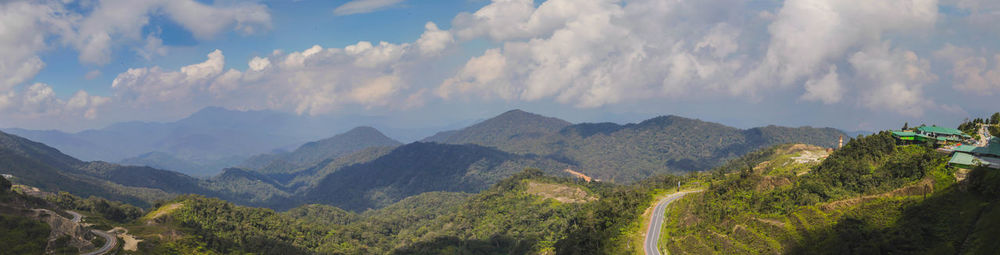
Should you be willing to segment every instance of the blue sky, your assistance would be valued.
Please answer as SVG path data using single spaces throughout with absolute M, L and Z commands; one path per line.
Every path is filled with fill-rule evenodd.
M 0 126 L 75 131 L 123 121 L 174 121 L 208 105 L 251 110 L 272 110 L 308 115 L 368 115 L 400 120 L 401 125 L 430 126 L 486 117 L 515 107 L 577 122 L 588 121 L 634 122 L 659 115 L 674 114 L 744 127 L 772 124 L 828 126 L 849 130 L 876 130 L 896 127 L 903 122 L 954 125 L 963 119 L 1000 111 L 1000 45 L 993 43 L 1000 39 L 1000 3 L 986 0 L 906 0 L 866 1 L 823 0 L 755 1 L 719 0 L 693 1 L 629 0 L 498 0 L 414 1 L 410 0 L 298 1 L 92 0 L 54 1 L 6 1 L 0 4 L 0 82 Z

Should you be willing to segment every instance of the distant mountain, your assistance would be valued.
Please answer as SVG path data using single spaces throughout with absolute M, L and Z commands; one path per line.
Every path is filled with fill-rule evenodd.
M 520 147 L 520 142 L 534 140 L 557 132 L 561 129 L 573 124 L 560 119 L 540 115 L 519 110 L 512 110 L 460 130 L 441 132 L 433 136 L 424 139 L 423 142 L 431 142 L 455 144 L 476 144 L 495 147 L 508 151 Z
M 475 144 L 498 148 L 504 151 L 525 155 L 540 155 L 566 163 L 578 171 L 602 180 L 629 183 L 657 174 L 678 173 L 711 169 L 728 160 L 757 149 L 783 143 L 806 143 L 829 147 L 836 147 L 837 139 L 845 133 L 835 129 L 804 127 L 795 128 L 772 126 L 754 128 L 743 130 L 715 123 L 675 116 L 662 116 L 634 124 L 621 125 L 613 123 L 586 123 L 570 125 L 564 121 L 515 110 L 461 130 L 440 133 L 424 140 L 455 144 Z
M 270 177 L 253 172 L 236 169 L 227 169 L 224 173 L 207 180 L 199 179 L 181 173 L 144 166 L 127 166 L 100 161 L 84 162 L 64 154 L 54 148 L 20 137 L 0 132 L 0 173 L 13 175 L 17 182 L 51 192 L 65 191 L 81 197 L 97 196 L 141 206 L 147 206 L 158 200 L 168 199 L 179 194 L 196 194 L 224 199 L 244 205 L 265 206 L 275 208 L 291 208 L 299 205 L 292 193 L 288 192 L 284 186 Z
M 329 204 L 350 210 L 360 211 L 370 208 L 380 208 L 410 196 L 433 191 L 466 192 L 478 192 L 503 179 L 521 171 L 527 167 L 536 167 L 547 170 L 551 173 L 565 175 L 561 170 L 567 168 L 565 164 L 541 157 L 516 155 L 491 148 L 474 145 L 452 145 L 418 142 L 398 147 L 388 154 L 366 163 L 347 166 L 326 176 L 305 194 L 305 201 Z
M 70 134 L 58 131 L 39 131 L 10 128 L 7 132 L 48 144 L 83 160 L 99 160 L 174 169 L 197 176 L 208 176 L 217 174 L 223 167 L 231 166 L 252 155 L 268 152 L 278 148 L 298 145 L 342 128 L 334 125 L 329 121 L 270 111 L 238 111 L 215 107 L 207 107 L 177 122 L 163 123 L 129 122 L 115 124 L 102 129 L 84 131 Z
M 193 176 L 200 177 L 209 177 L 217 171 L 212 169 L 222 169 L 236 165 L 245 158 L 238 156 L 232 156 L 228 158 L 222 158 L 210 160 L 206 159 L 202 160 L 186 160 L 180 159 L 169 153 L 155 151 L 134 157 L 121 160 L 120 163 L 124 165 L 141 166 L 147 166 L 160 169 L 167 169 Z
M 50 191 L 66 191 L 82 197 L 99 196 L 139 205 L 146 205 L 157 199 L 162 199 L 170 193 L 195 193 L 211 195 L 215 193 L 199 186 L 196 179 L 178 173 L 145 167 L 130 167 L 102 162 L 84 162 L 68 156 L 53 148 L 21 137 L 0 132 L 0 173 L 12 174 L 18 182 Z
M 294 151 L 286 153 L 270 154 L 265 154 L 252 157 L 243 162 L 241 166 L 246 168 L 259 170 L 264 173 L 275 173 L 288 172 L 288 170 L 311 166 L 328 159 L 336 158 L 372 147 L 392 147 L 401 145 L 401 143 L 386 136 L 373 127 L 362 126 L 323 140 L 307 143 L 299 147 Z

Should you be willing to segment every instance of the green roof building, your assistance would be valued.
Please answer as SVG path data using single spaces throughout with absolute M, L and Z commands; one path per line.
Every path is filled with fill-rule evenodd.
M 892 132 L 892 136 L 904 143 L 925 142 L 930 141 L 936 144 L 943 144 L 958 143 L 971 138 L 972 137 L 957 129 L 934 126 L 920 126 L 911 131 L 896 131 Z
M 989 140 L 988 146 L 981 147 L 966 145 L 959 146 L 954 149 L 954 153 L 948 164 L 952 166 L 967 168 L 973 168 L 977 166 L 982 166 L 991 168 L 1000 169 L 1000 137 L 994 137 Z

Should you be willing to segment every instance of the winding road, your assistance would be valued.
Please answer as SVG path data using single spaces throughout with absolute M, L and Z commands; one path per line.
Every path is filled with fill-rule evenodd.
M 106 232 L 94 229 L 91 229 L 91 232 L 96 235 L 97 235 L 106 240 L 105 244 L 100 248 L 94 251 L 86 253 L 81 253 L 84 255 L 95 255 L 104 254 L 108 252 L 117 245 L 117 238 L 110 234 Z M 67 210 L 66 212 L 72 215 L 73 217 L 71 220 L 75 223 L 79 223 L 82 219 L 82 215 L 76 212 Z
M 685 191 L 672 194 L 660 200 L 655 207 L 650 219 L 649 228 L 646 235 L 644 245 L 645 254 L 650 255 L 659 255 L 661 253 L 657 247 L 658 240 L 660 239 L 660 234 L 665 215 L 665 210 L 670 203 L 690 193 L 701 192 L 701 190 L 695 191 Z

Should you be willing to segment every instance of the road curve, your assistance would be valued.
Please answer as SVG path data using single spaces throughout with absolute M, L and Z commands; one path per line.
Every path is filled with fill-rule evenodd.
M 670 203 L 690 193 L 700 192 L 700 190 L 696 191 L 689 191 L 674 193 L 660 200 L 655 207 L 650 218 L 649 228 L 645 237 L 644 246 L 645 254 L 650 255 L 659 255 L 661 254 L 657 246 L 658 241 L 660 238 L 660 233 L 664 219 L 665 214 L 665 210 Z
M 117 238 L 110 234 L 106 232 L 92 229 L 91 232 L 99 236 L 100 236 L 106 240 L 105 244 L 97 250 L 86 253 L 81 253 L 84 255 L 95 255 L 104 254 L 108 252 L 117 245 Z
M 96 235 L 97 235 L 106 240 L 105 244 L 97 250 L 80 254 L 87 255 L 95 255 L 104 254 L 108 252 L 117 245 L 117 238 L 110 234 L 106 232 L 98 230 L 92 229 L 91 228 L 91 232 Z M 74 217 L 70 220 L 75 223 L 79 223 L 82 219 L 82 215 L 76 212 L 67 210 L 66 212 L 72 215 Z
M 82 215 L 73 211 L 66 210 L 65 212 L 72 215 L 74 217 L 70 220 L 75 223 L 80 223 L 81 219 L 82 219 Z

